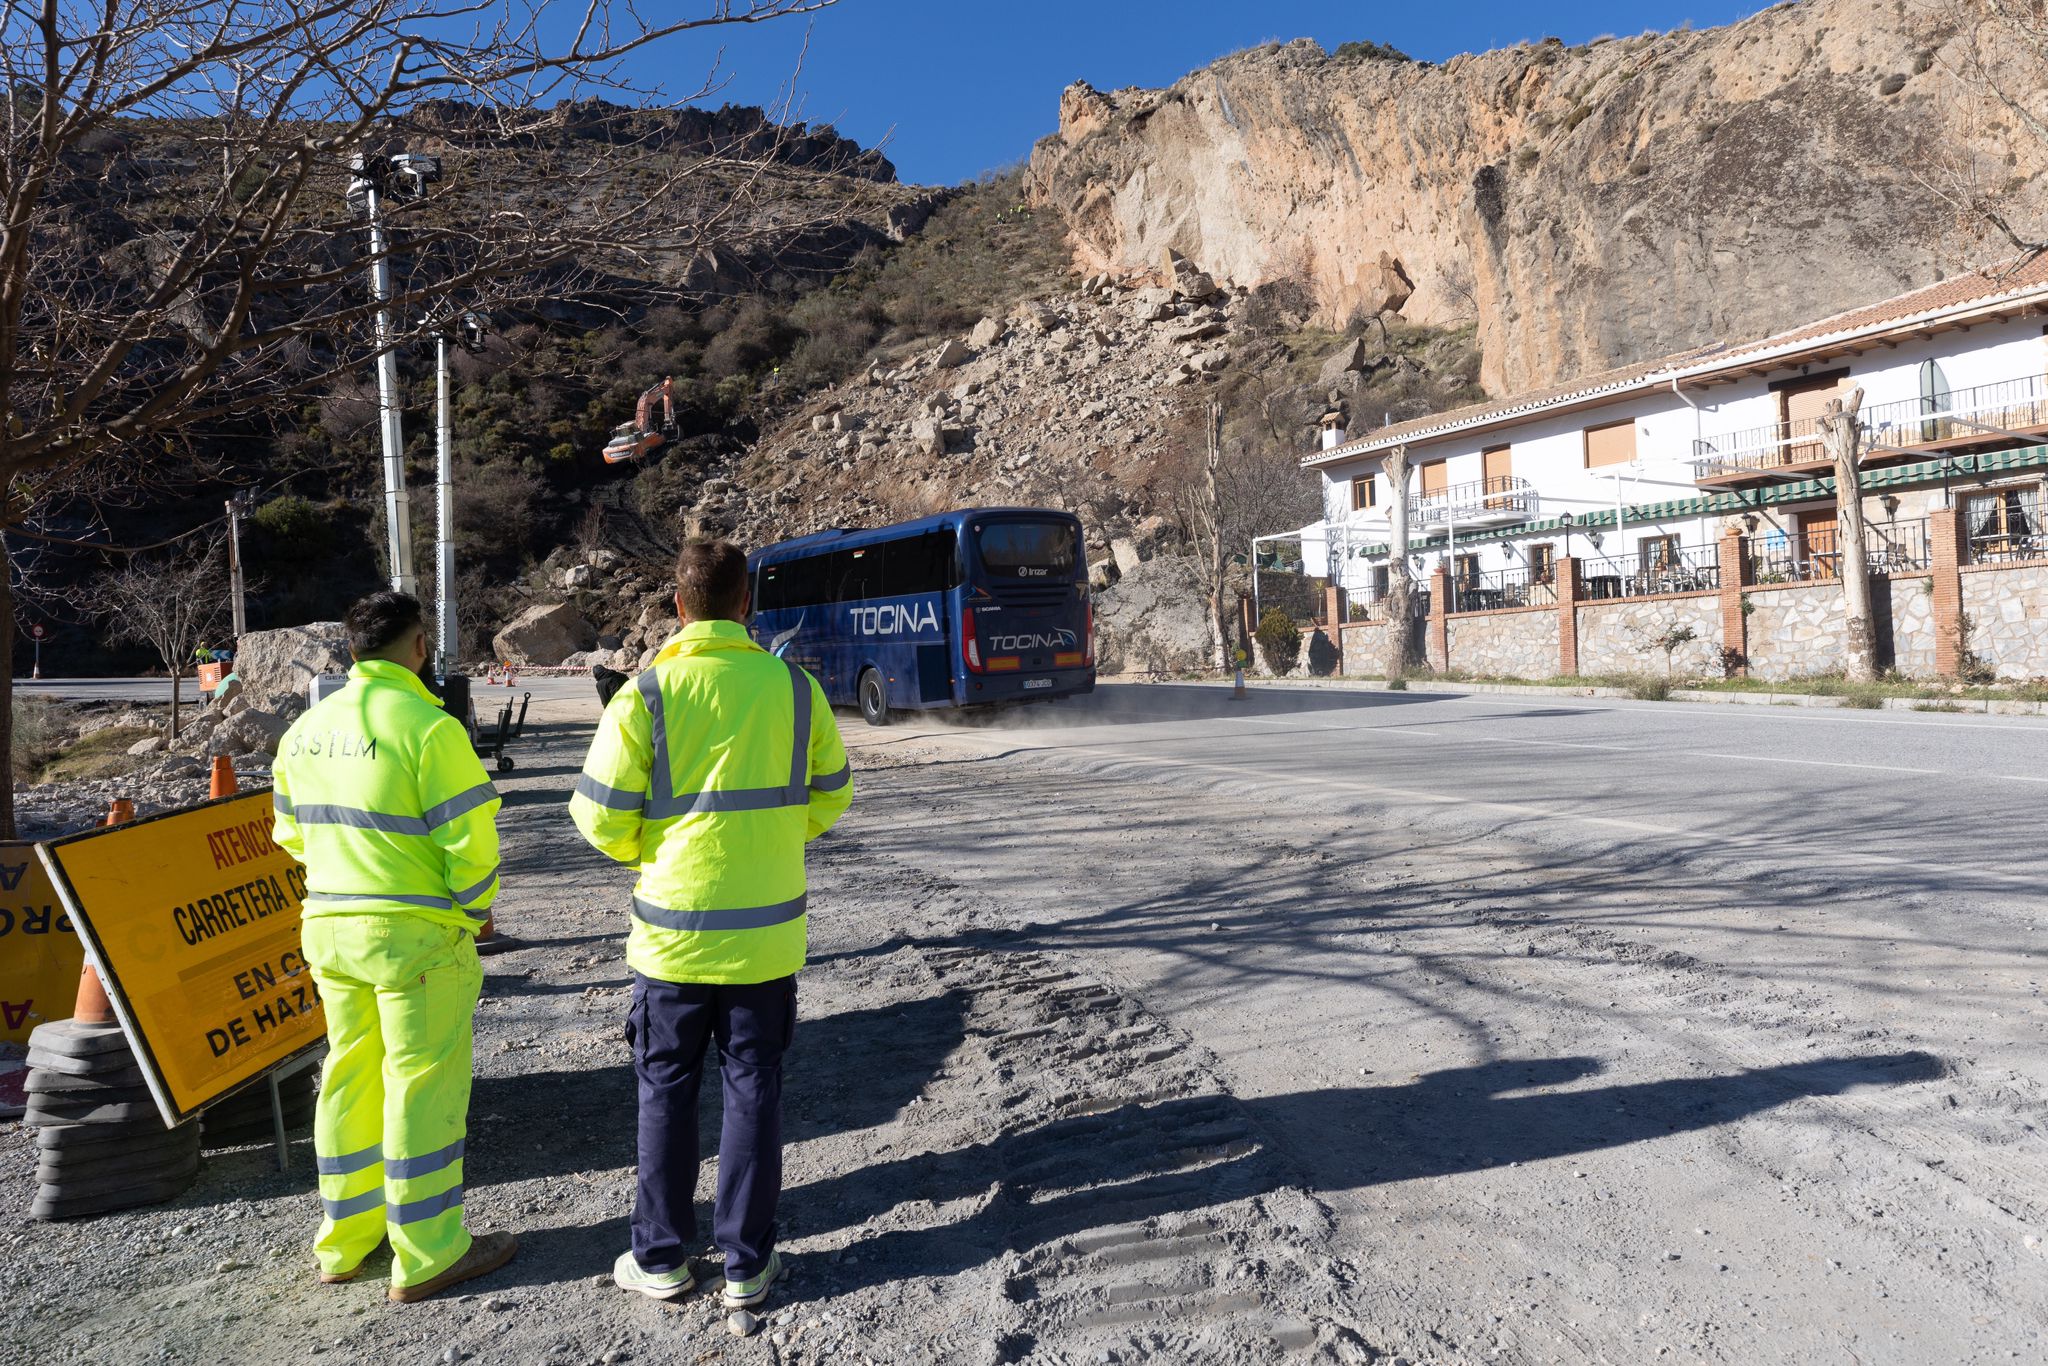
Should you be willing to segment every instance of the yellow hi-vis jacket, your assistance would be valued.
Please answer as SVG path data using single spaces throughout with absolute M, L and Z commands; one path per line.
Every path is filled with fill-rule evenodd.
M 573 821 L 591 845 L 615 860 L 639 866 L 626 962 L 645 977 L 684 983 L 750 984 L 794 974 L 804 963 L 806 944 L 804 844 L 830 828 L 852 801 L 850 772 L 841 737 L 820 686 L 804 670 L 763 651 L 737 622 L 694 622 L 666 644 L 632 687 L 620 689 L 606 709 L 569 805 Z
M 476 931 L 498 891 L 499 842 L 494 819 L 501 803 L 461 723 L 446 712 L 417 675 L 396 663 L 374 660 L 355 663 L 347 686 L 309 709 L 285 732 L 273 769 L 274 839 L 308 869 L 304 914 L 403 913 Z

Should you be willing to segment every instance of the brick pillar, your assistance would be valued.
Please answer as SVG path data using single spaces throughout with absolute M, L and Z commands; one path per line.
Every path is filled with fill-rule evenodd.
M 1344 590 L 1337 586 L 1329 586 L 1323 590 L 1323 620 L 1325 624 L 1333 627 L 1345 620 L 1346 595 Z
M 1430 611 L 1426 641 L 1426 661 L 1432 669 L 1447 670 L 1450 666 L 1448 651 L 1447 612 L 1450 598 L 1449 573 L 1441 564 L 1432 573 Z
M 1929 518 L 1933 619 L 1937 673 L 1945 677 L 1955 677 L 1961 672 L 1965 642 L 1962 631 L 1962 600 L 1959 571 L 1963 548 L 1962 521 L 1959 507 L 1935 508 Z
M 1726 530 L 1718 543 L 1719 597 L 1723 650 L 1735 652 L 1723 658 L 1740 658 L 1730 671 L 1732 676 L 1747 676 L 1748 670 L 1747 617 L 1743 610 L 1743 591 L 1747 584 L 1747 559 L 1743 552 L 1744 538 L 1740 531 Z
M 1581 562 L 1577 557 L 1567 556 L 1555 560 L 1554 571 L 1558 612 L 1558 671 L 1560 675 L 1570 676 L 1578 674 L 1578 649 L 1577 610 L 1581 585 Z

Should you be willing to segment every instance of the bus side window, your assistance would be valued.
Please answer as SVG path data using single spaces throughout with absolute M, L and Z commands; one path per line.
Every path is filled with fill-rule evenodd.
M 951 532 L 942 530 L 889 543 L 885 569 L 885 591 L 888 596 L 902 596 L 944 591 L 953 586 L 956 580 L 953 568 L 953 537 Z

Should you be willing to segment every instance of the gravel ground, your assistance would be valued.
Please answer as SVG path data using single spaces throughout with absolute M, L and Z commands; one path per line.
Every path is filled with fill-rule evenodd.
M 468 1165 L 471 1223 L 518 1231 L 520 1257 L 467 1292 L 418 1306 L 389 1305 L 376 1273 L 339 1288 L 315 1285 L 307 1246 L 317 1222 L 305 1133 L 281 1175 L 268 1147 L 209 1154 L 196 1187 L 170 1205 L 75 1224 L 39 1225 L 20 1214 L 0 1237 L 0 1268 L 15 1292 L 0 1302 L 0 1361 L 248 1361 L 252 1360 L 606 1362 L 882 1362 L 1375 1360 L 1373 1338 L 1344 1305 L 1361 1269 L 1331 1252 L 1331 1211 L 1300 1186 L 1217 1076 L 1213 1057 L 1075 956 L 1028 949 L 945 880 L 878 857 L 866 838 L 864 805 L 813 852 L 813 963 L 802 978 L 801 1021 L 785 1094 L 790 1137 L 783 1242 L 795 1271 L 750 1338 L 735 1337 L 710 1293 L 665 1306 L 615 1290 L 605 1272 L 625 1243 L 632 1188 L 633 1082 L 620 1026 L 627 995 L 621 904 L 630 880 L 581 846 L 562 812 L 595 707 L 538 702 L 517 772 L 502 781 L 507 862 L 498 922 L 530 947 L 487 959 Z M 30 1133 L 0 1126 L 0 1180 L 25 1208 L 34 1160 Z M 875 813 L 889 806 L 889 755 L 863 759 Z M 706 1150 L 716 1147 L 716 1102 L 706 1104 Z

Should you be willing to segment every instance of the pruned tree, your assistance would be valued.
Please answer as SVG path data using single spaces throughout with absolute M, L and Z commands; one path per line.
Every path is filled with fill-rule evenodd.
M 1863 502 L 1860 484 L 1861 429 L 1857 417 L 1863 395 L 1860 386 L 1851 386 L 1842 396 L 1829 399 L 1819 422 L 1820 433 L 1835 467 L 1839 571 L 1845 600 L 1846 630 L 1846 676 L 1853 682 L 1874 682 L 1877 676 L 1875 639 Z
M 583 0 L 0 0 L 0 486 L 0 536 L 31 530 L 47 492 L 95 480 L 116 484 L 148 458 L 181 460 L 185 436 L 262 422 L 423 335 L 456 308 L 493 312 L 625 287 L 685 290 L 732 275 L 749 244 L 788 237 L 844 211 L 842 167 L 784 154 L 784 133 L 771 121 L 733 126 L 590 101 L 590 94 L 681 104 L 716 89 L 716 68 L 694 92 L 666 92 L 630 85 L 619 64 L 632 54 L 688 35 L 819 10 L 834 0 L 713 0 L 645 8 Z M 385 204 L 385 231 L 371 238 L 349 190 L 399 151 L 432 153 L 444 174 L 411 177 L 412 195 Z M 0 835 L 12 834 L 11 668 L 0 673 Z M 366 269 L 391 264 L 388 328 L 378 328 Z M 6 575 L 0 575 L 0 659 L 12 659 L 14 618 Z
M 1390 487 L 1389 516 L 1388 585 L 1385 672 L 1390 681 L 1404 679 L 1418 669 L 1413 628 L 1414 600 L 1409 565 L 1409 453 L 1405 444 L 1397 444 L 1389 450 L 1382 465 Z
M 180 732 L 182 672 L 207 636 L 220 630 L 228 615 L 228 584 L 222 547 L 214 542 L 155 559 L 133 558 L 124 567 L 107 571 L 88 583 L 82 596 L 85 609 L 105 622 L 110 641 L 150 647 L 171 680 L 168 738 L 175 742 Z
M 2040 220 L 2040 201 L 2030 177 L 2012 175 L 2016 144 L 2034 143 L 2033 160 L 2048 148 L 2048 7 L 2036 0 L 1938 0 L 1928 14 L 1950 32 L 1936 60 L 1954 84 L 1939 94 L 1954 127 L 1949 136 L 1902 159 L 1917 181 L 1955 211 L 1963 226 L 1976 231 L 1987 229 L 2018 252 L 2033 253 L 2048 247 L 2048 224 Z

